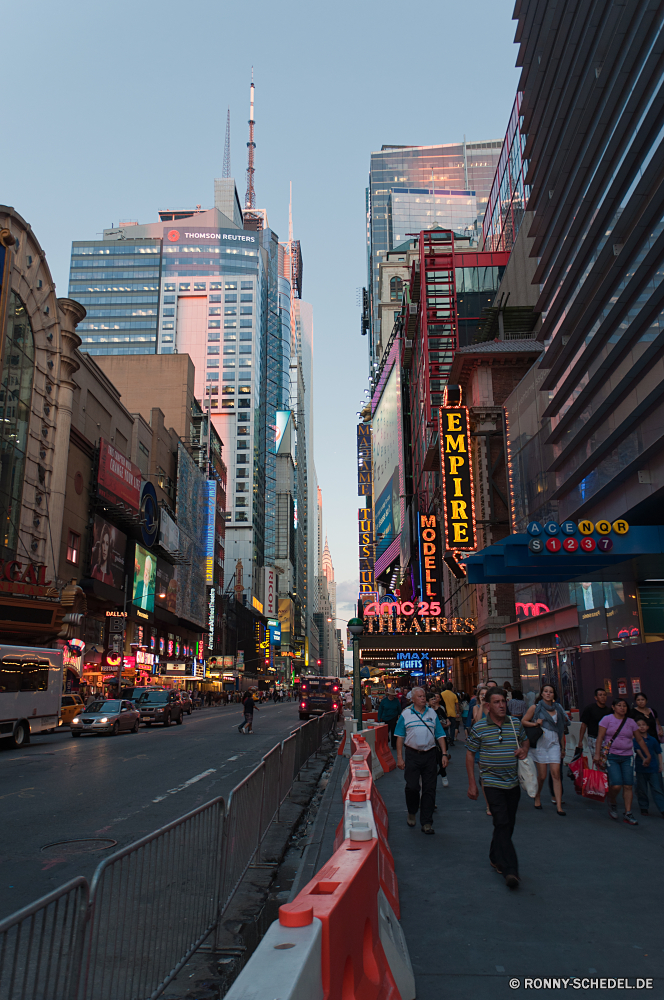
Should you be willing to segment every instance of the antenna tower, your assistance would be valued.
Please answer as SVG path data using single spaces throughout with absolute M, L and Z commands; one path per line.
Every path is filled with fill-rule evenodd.
M 252 69 L 252 78 L 250 90 L 250 106 L 249 133 L 249 140 L 247 144 L 248 150 L 247 185 L 245 201 L 245 209 L 251 209 L 255 208 L 254 167 L 254 152 L 255 148 L 254 135 L 254 96 L 255 88 L 253 80 L 253 66 Z
M 224 151 L 223 174 L 223 178 L 231 178 L 231 161 L 230 138 L 230 109 L 228 107 L 225 140 Z

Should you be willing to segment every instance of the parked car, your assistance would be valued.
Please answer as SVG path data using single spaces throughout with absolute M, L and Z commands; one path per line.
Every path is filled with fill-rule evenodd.
M 154 723 L 161 723 L 165 726 L 169 726 L 173 720 L 179 725 L 183 723 L 184 705 L 177 699 L 178 692 L 162 690 L 160 691 L 150 691 L 142 695 L 138 702 L 138 706 L 141 721 L 150 726 Z
M 190 692 L 183 690 L 179 690 L 171 693 L 176 697 L 178 702 L 182 705 L 184 712 L 191 716 L 193 706 Z
M 140 721 L 140 714 L 131 701 L 112 699 L 94 702 L 81 713 L 73 718 L 71 725 L 72 736 L 75 738 L 85 734 L 90 735 L 101 734 L 116 735 L 123 730 L 138 733 Z
M 135 706 L 137 706 L 140 699 L 143 694 L 148 693 L 152 691 L 163 690 L 161 687 L 155 686 L 151 686 L 149 687 L 141 687 L 127 688 L 123 690 L 122 697 L 132 701 Z
M 66 694 L 62 696 L 59 726 L 70 725 L 74 717 L 84 711 L 85 705 L 81 696 L 77 694 Z

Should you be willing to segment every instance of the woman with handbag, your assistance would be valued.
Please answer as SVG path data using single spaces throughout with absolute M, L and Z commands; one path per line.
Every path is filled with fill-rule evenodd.
M 639 824 L 631 812 L 632 805 L 634 778 L 633 751 L 633 739 L 637 742 L 643 754 L 643 762 L 646 767 L 650 764 L 651 755 L 635 721 L 628 716 L 628 702 L 620 697 L 612 704 L 612 712 L 601 720 L 598 729 L 594 761 L 599 768 L 607 771 L 609 808 L 609 817 L 617 821 L 617 797 L 622 787 L 625 810 L 623 814 L 624 822 L 632 826 Z
M 557 702 L 555 688 L 550 684 L 543 684 L 536 704 L 530 707 L 523 717 L 522 721 L 532 747 L 532 758 L 536 764 L 538 777 L 538 790 L 534 803 L 535 809 L 542 809 L 541 798 L 541 791 L 547 776 L 547 768 L 550 768 L 557 814 L 564 817 L 566 813 L 562 808 L 561 762 L 564 755 L 565 743 L 565 734 L 569 724 L 569 720 L 562 706 Z

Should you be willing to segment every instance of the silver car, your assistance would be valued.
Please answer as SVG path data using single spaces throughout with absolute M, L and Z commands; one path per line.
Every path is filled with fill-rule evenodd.
M 95 701 L 71 721 L 71 727 L 72 736 L 76 738 L 84 734 L 101 734 L 116 735 L 122 730 L 128 730 L 135 733 L 139 731 L 140 714 L 131 701 L 121 700 Z

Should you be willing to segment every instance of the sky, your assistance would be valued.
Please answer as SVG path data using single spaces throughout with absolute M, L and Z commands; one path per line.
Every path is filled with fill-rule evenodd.
M 253 64 L 255 85 L 256 204 L 267 210 L 270 227 L 287 240 L 289 183 L 293 184 L 294 236 L 303 243 L 303 297 L 314 306 L 315 462 L 323 497 L 324 523 L 335 568 L 340 619 L 349 619 L 358 590 L 356 415 L 368 381 L 367 340 L 361 337 L 357 289 L 366 284 L 366 233 L 365 200 L 370 153 L 386 144 L 422 145 L 503 138 L 518 82 L 512 0 L 422 0 L 413 7 L 394 0 L 338 0 L 333 4 L 291 0 L 230 3 L 225 0 L 116 0 L 112 3 L 34 0 L 29 4 L 11 4 L 3 14 L 3 37 L 10 42 L 5 154 L 0 160 L 0 202 L 14 207 L 30 224 L 46 255 L 59 295 L 66 297 L 71 240 L 101 238 L 102 229 L 123 221 L 156 222 L 158 208 L 213 206 L 213 177 L 222 175 L 227 108 L 231 111 L 232 174 L 244 203 L 249 86 Z

